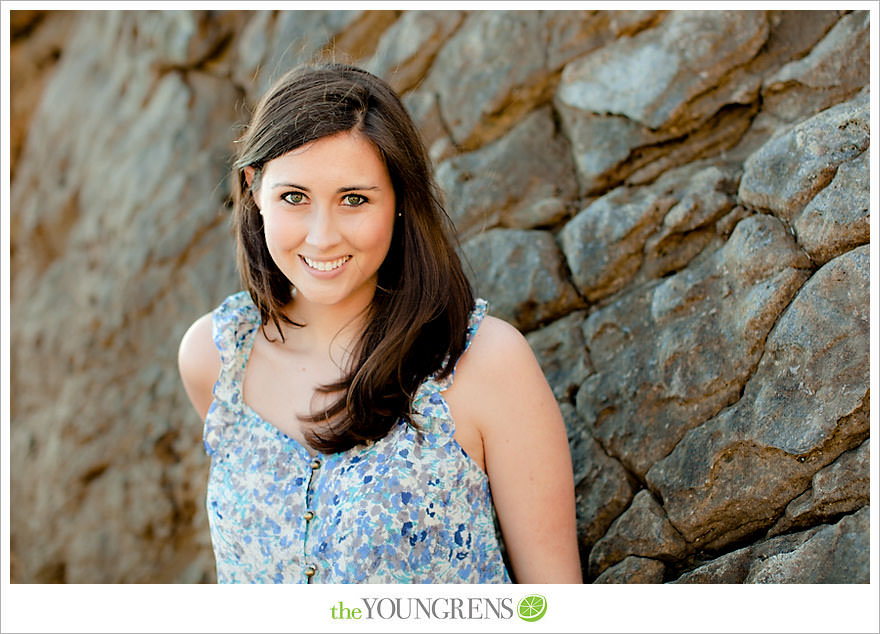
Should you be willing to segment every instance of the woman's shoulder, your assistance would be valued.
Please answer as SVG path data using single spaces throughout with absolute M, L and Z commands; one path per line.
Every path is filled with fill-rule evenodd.
M 190 326 L 182 338 L 178 349 L 178 367 L 187 395 L 200 416 L 204 419 L 211 401 L 213 386 L 219 376 L 221 368 L 221 359 L 213 337 L 213 311 L 201 316 Z
M 204 417 L 212 398 L 213 387 L 219 376 L 225 358 L 229 359 L 241 338 L 242 330 L 259 323 L 259 313 L 248 292 L 242 291 L 229 296 L 216 308 L 198 318 L 187 330 L 180 342 L 178 353 L 178 367 L 186 391 L 195 408 Z
M 491 316 L 485 316 L 475 333 L 469 348 L 460 360 L 455 373 L 451 396 L 456 403 L 456 414 L 464 424 L 476 427 L 484 440 L 518 429 L 511 421 L 520 420 L 538 404 L 542 406 L 553 397 L 542 371 L 528 342 L 518 329 L 504 320 Z
M 520 331 L 506 321 L 487 314 L 479 324 L 471 340 L 468 350 L 462 356 L 456 368 L 455 383 L 457 387 L 464 387 L 463 383 L 477 391 L 495 384 L 502 384 L 522 375 L 523 371 L 533 369 L 537 364 L 530 346 Z
M 511 360 L 515 361 L 523 356 L 531 356 L 531 348 L 523 335 L 516 327 L 504 320 L 486 313 L 471 339 L 471 356 L 476 364 L 483 364 L 492 365 Z

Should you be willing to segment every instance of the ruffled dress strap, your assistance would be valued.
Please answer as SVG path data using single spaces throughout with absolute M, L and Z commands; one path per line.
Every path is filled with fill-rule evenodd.
M 216 452 L 228 427 L 235 424 L 242 414 L 242 383 L 246 364 L 254 338 L 253 334 L 260 325 L 259 311 L 246 290 L 228 297 L 212 314 L 212 336 L 221 358 L 221 371 L 213 389 L 214 398 L 207 415 L 203 435 L 206 452 L 211 456 Z
M 435 378 L 439 371 L 427 379 L 419 386 L 413 401 L 413 411 L 423 430 L 437 434 L 446 440 L 450 440 L 454 434 L 455 428 L 448 406 L 442 393 L 453 384 L 455 372 L 459 361 L 460 356 L 449 375 L 443 378 Z M 477 298 L 469 317 L 465 346 L 462 355 L 467 352 L 478 329 L 488 311 L 488 304 L 483 298 Z

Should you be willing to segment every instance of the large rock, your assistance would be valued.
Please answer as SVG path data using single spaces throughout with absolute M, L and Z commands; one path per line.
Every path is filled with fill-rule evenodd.
M 462 25 L 439 52 L 424 83 L 418 88 L 435 96 L 453 145 L 467 152 L 497 138 L 511 127 L 527 112 L 550 98 L 563 65 L 575 57 L 612 41 L 621 34 L 634 32 L 652 23 L 656 12 L 644 11 L 576 12 L 570 11 L 477 11 L 469 14 Z
M 688 432 L 669 455 L 655 464 L 647 474 L 648 486 L 662 497 L 667 516 L 687 541 L 708 549 L 719 548 L 769 527 L 792 499 L 805 490 L 814 474 L 842 453 L 860 444 L 868 434 L 869 318 L 868 312 L 869 248 L 860 247 L 827 263 L 806 283 L 782 315 L 767 338 L 763 355 L 739 400 L 711 420 Z
M 742 219 L 722 249 L 702 254 L 683 270 L 658 282 L 648 283 L 591 314 L 584 326 L 585 340 L 596 372 L 587 378 L 577 394 L 577 408 L 601 444 L 635 473 L 643 476 L 656 461 L 667 455 L 687 432 L 735 401 L 760 360 L 766 334 L 807 276 L 809 262 L 780 222 L 772 216 L 762 215 Z
M 152 28 L 138 31 L 140 17 L 135 12 L 98 12 L 84 15 L 38 107 L 12 192 L 20 222 L 14 237 L 13 337 L 20 352 L 12 355 L 12 388 L 17 396 L 11 414 L 13 536 L 21 580 L 82 582 L 195 581 L 213 576 L 203 498 L 208 463 L 199 448 L 201 428 L 184 395 L 175 369 L 177 344 L 187 325 L 237 287 L 233 251 L 224 212 L 226 161 L 232 150 L 234 107 L 240 95 L 229 82 L 198 71 L 154 73 L 173 64 L 189 63 L 199 19 L 184 12 L 157 13 Z M 55 482 L 65 486 L 33 486 L 33 482 Z
M 473 238 L 462 245 L 465 267 L 478 294 L 488 300 L 491 313 L 508 321 L 524 331 L 531 330 L 543 323 L 557 318 L 580 307 L 581 301 L 565 274 L 562 256 L 551 234 L 545 231 L 510 229 L 493 229 Z
M 414 88 L 422 79 L 440 48 L 459 26 L 464 18 L 464 12 L 452 10 L 433 11 L 413 10 L 406 12 L 383 33 L 373 56 L 363 65 L 365 69 L 384 79 L 400 94 Z
M 688 551 L 688 545 L 667 519 L 661 506 L 648 490 L 642 489 L 634 498 L 629 508 L 613 522 L 605 534 L 592 548 L 589 559 L 589 574 L 595 576 L 630 556 L 647 557 L 653 559 L 677 560 L 683 557 Z
M 737 173 L 728 168 L 710 165 L 700 169 L 696 166 L 689 166 L 670 171 L 649 187 L 620 187 L 594 201 L 571 220 L 560 233 L 559 240 L 566 257 L 575 285 L 588 300 L 595 301 L 614 293 L 632 281 L 641 268 L 644 272 L 642 279 L 658 277 L 682 267 L 715 237 L 714 223 L 733 208 Z
M 859 245 L 868 243 L 870 236 L 870 194 L 869 153 L 867 150 L 855 158 L 840 165 L 831 183 L 816 195 L 796 218 L 793 226 L 799 243 L 815 263 L 820 265 Z
M 870 561 L 868 555 L 870 546 L 869 507 L 865 506 L 856 513 L 846 516 L 834 525 L 824 526 L 792 552 L 778 554 L 759 561 L 752 566 L 743 583 L 793 583 L 806 584 L 827 583 L 831 584 L 850 583 L 870 583 Z
M 866 505 L 855 513 L 846 516 L 833 525 L 820 525 L 805 531 L 776 537 L 740 549 L 703 564 L 679 577 L 672 583 L 812 583 L 869 583 L 870 569 L 869 563 L 870 535 L 869 529 L 870 511 Z
M 588 568 L 587 558 L 594 543 L 604 535 L 610 525 L 627 507 L 632 499 L 635 491 L 636 480 L 624 468 L 620 462 L 608 456 L 594 439 L 589 439 L 584 445 L 582 464 L 585 468 L 585 473 L 576 486 L 575 495 L 579 547 L 585 573 Z
M 831 464 L 817 472 L 812 479 L 810 488 L 788 504 L 783 515 L 767 534 L 771 536 L 827 521 L 840 514 L 849 513 L 869 504 L 870 494 L 869 441 L 865 440 L 858 448 L 845 452 Z
M 460 235 L 469 235 L 498 225 L 525 229 L 555 224 L 567 214 L 572 201 L 577 198 L 577 188 L 568 142 L 556 128 L 550 108 L 542 108 L 529 115 L 502 138 L 476 151 L 458 155 L 440 164 L 435 175 L 446 196 L 446 207 Z
M 851 101 L 832 107 L 773 137 L 745 161 L 743 175 L 740 182 L 739 195 L 742 201 L 754 209 L 771 212 L 789 223 L 794 223 L 809 201 L 831 182 L 841 164 L 857 157 L 865 151 L 869 143 L 869 94 L 865 91 Z
M 577 311 L 541 329 L 531 332 L 526 337 L 558 401 L 566 401 L 573 398 L 576 391 L 585 378 L 593 371 L 583 340 L 582 327 L 585 316 L 584 311 Z
M 868 11 L 856 11 L 842 16 L 823 39 L 814 46 L 806 56 L 790 62 L 765 79 L 762 89 L 762 109 L 785 121 L 795 122 L 851 97 L 869 82 L 869 28 L 870 16 Z
M 665 571 L 665 566 L 663 562 L 649 558 L 634 556 L 628 556 L 621 562 L 607 569 L 592 582 L 599 584 L 631 584 L 635 583 L 644 584 L 650 584 L 662 583 Z
M 659 25 L 580 57 L 566 66 L 554 99 L 571 140 L 581 187 L 588 194 L 630 178 L 631 182 L 648 182 L 663 170 L 735 144 L 748 128 L 760 85 L 760 77 L 743 70 L 745 63 L 754 57 L 768 37 L 769 27 L 765 12 L 672 11 Z
M 728 81 L 731 70 L 744 64 L 754 56 L 766 40 L 770 30 L 764 11 L 721 12 L 717 11 L 672 11 L 658 26 L 644 31 L 631 38 L 622 38 L 569 64 L 565 69 L 557 98 L 568 106 L 592 113 L 622 115 L 651 129 L 667 128 L 679 134 L 693 128 L 693 121 L 713 114 L 723 102 L 700 101 L 700 108 L 687 108 L 689 102 Z

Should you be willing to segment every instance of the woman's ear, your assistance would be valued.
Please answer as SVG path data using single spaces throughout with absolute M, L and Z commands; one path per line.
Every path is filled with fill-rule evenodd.
M 258 198 L 256 194 L 256 190 L 259 186 L 258 181 L 255 188 L 255 178 L 258 178 L 255 168 L 251 166 L 244 166 L 244 176 L 254 202 L 258 209 L 260 208 Z

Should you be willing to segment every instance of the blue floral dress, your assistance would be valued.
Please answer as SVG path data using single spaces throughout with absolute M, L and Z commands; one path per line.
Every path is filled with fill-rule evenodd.
M 422 429 L 417 431 L 401 421 L 382 439 L 338 453 L 310 455 L 306 448 L 262 418 L 243 401 L 242 383 L 248 357 L 260 325 L 259 312 L 246 291 L 228 297 L 213 313 L 213 336 L 223 364 L 204 427 L 204 446 L 212 460 L 206 501 L 219 583 L 510 583 L 494 528 L 494 510 L 487 476 L 454 439 L 454 424 L 443 394 L 454 378 L 424 380 L 413 402 L 414 419 Z M 486 303 L 479 299 L 469 321 L 468 346 L 486 311 Z

